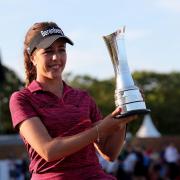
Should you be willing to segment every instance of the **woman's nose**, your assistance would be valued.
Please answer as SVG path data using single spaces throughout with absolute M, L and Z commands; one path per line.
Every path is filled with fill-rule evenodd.
M 60 56 L 60 55 L 58 51 L 54 51 L 52 58 L 53 60 L 57 60 Z
M 52 57 L 53 60 L 57 60 L 58 56 L 57 53 L 54 53 Z

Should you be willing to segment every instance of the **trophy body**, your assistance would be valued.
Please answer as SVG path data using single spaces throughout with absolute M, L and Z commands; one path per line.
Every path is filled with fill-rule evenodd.
M 103 36 L 103 38 L 106 44 L 110 55 L 114 70 L 115 74 L 116 85 L 115 94 L 115 103 L 116 107 L 120 107 L 122 109 L 121 113 L 122 114 L 117 117 L 123 116 L 127 116 L 133 114 L 144 114 L 149 112 L 150 110 L 146 109 L 146 106 L 138 87 L 136 86 L 135 85 L 129 69 L 126 55 L 125 46 L 124 36 L 125 32 L 125 27 L 122 27 L 113 33 L 109 35 L 105 36 Z

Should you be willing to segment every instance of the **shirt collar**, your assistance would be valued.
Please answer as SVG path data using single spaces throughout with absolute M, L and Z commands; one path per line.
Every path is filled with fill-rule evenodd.
M 35 80 L 33 80 L 28 86 L 27 88 L 29 89 L 31 93 L 38 91 L 39 91 L 43 90 L 42 86 L 39 84 L 41 83 L 39 83 Z
M 35 80 L 33 80 L 28 86 L 27 88 L 29 89 L 31 93 L 38 91 L 43 91 L 43 89 L 39 82 Z M 63 94 L 68 91 L 72 89 L 72 88 L 63 81 Z

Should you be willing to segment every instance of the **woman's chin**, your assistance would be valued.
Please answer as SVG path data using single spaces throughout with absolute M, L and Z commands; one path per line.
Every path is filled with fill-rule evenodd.
M 58 74 L 51 74 L 49 77 L 49 79 L 55 80 L 56 79 L 60 79 L 61 76 L 59 72 Z

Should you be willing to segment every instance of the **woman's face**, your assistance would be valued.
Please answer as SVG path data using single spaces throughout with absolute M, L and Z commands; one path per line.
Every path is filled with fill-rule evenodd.
M 56 40 L 51 46 L 46 49 L 36 49 L 32 57 L 32 61 L 36 68 L 37 74 L 37 80 L 39 81 L 43 81 L 49 79 L 57 79 L 61 78 L 62 73 L 64 69 L 66 62 L 67 55 L 66 54 L 66 45 L 64 41 L 60 40 Z

